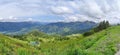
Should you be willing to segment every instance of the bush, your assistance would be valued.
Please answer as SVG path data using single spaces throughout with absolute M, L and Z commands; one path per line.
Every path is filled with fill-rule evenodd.
M 86 51 L 79 49 L 72 49 L 70 52 L 69 50 L 67 55 L 88 55 Z
M 94 34 L 94 31 L 89 31 L 87 32 L 86 32 L 82 35 L 84 36 L 88 36 Z

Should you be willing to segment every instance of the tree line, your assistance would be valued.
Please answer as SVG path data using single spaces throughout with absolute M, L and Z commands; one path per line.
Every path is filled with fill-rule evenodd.
M 100 22 L 98 26 L 94 28 L 92 29 L 94 30 L 89 31 L 84 33 L 83 36 L 88 36 L 94 34 L 96 32 L 98 32 L 108 28 L 109 26 L 110 28 L 110 25 L 108 21 L 104 21 Z

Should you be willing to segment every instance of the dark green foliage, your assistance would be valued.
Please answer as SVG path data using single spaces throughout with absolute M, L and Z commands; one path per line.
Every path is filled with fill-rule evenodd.
M 58 37 L 55 39 L 61 41 L 64 40 L 69 40 L 71 38 L 67 37 Z
M 98 26 L 95 28 L 94 27 L 94 32 L 98 32 L 102 30 L 107 29 L 109 26 L 110 28 L 110 25 L 108 21 L 103 21 L 101 22 L 100 22 Z
M 90 31 L 83 33 L 83 36 L 88 36 L 94 34 L 94 31 Z
M 120 23 L 116 24 L 119 25 L 120 25 Z
M 79 49 L 70 49 L 67 54 L 68 55 L 88 55 L 86 51 Z
M 99 25 L 92 30 L 87 32 L 83 33 L 83 36 L 88 36 L 94 34 L 94 32 L 98 32 L 108 28 L 109 26 L 110 28 L 110 25 L 108 21 L 103 21 L 99 23 Z

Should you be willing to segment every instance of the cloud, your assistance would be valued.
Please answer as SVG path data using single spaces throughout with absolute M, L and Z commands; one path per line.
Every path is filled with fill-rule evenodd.
M 38 16 L 51 15 L 55 16 L 62 17 L 64 18 L 64 22 L 67 21 L 82 21 L 80 22 L 88 20 L 89 21 L 99 22 L 103 20 L 107 20 L 111 22 L 109 23 L 120 23 L 120 0 L 1 0 L 0 3 L 0 21 L 20 21 L 18 20 L 22 21 L 23 19 L 23 21 L 27 20 L 38 20 L 38 19 L 39 18 L 39 20 L 40 20 L 44 20 L 39 17 L 36 17 L 38 18 L 33 18 L 31 17 Z M 53 23 L 55 19 L 58 19 L 59 22 L 59 18 L 56 18 L 56 17 L 52 19 L 50 18 L 49 20 L 48 17 L 46 22 L 50 20 L 51 22 L 53 19 Z M 9 17 L 12 16 L 17 17 L 15 18 L 7 18 Z M 32 19 L 29 18 L 30 16 Z M 28 18 L 24 18 L 25 17 L 26 17 Z M 46 19 L 45 17 L 44 19 Z
M 0 18 L 0 21 L 3 22 L 17 22 L 30 21 L 38 21 L 33 19 L 34 18 L 18 18 L 11 16 L 10 17 L 4 18 Z
M 91 0 L 92 1 L 85 0 L 87 1 L 84 1 L 85 4 L 83 8 L 81 8 L 84 13 L 89 16 L 95 18 L 101 18 L 99 17 L 103 15 L 103 11 L 101 10 L 99 4 L 98 6 L 96 2 Z
M 98 19 L 92 18 L 88 16 L 84 15 L 76 14 L 74 15 L 64 16 L 66 22 L 74 22 L 78 21 L 82 22 L 87 21 L 91 21 L 98 22 Z
M 60 15 L 69 14 L 74 12 L 69 8 L 64 6 L 58 6 L 56 7 L 51 7 L 51 9 L 52 13 Z
M 39 0 L 36 0 L 36 2 L 34 1 L 33 3 L 33 0 L 31 2 L 26 0 L 18 1 L 20 0 L 16 1 L 17 0 L 9 1 L 7 0 L 3 1 L 8 3 L 0 5 L 0 16 L 2 17 L 6 17 L 13 16 L 18 17 L 31 16 L 38 15 L 42 15 L 48 12 L 45 12 L 45 10 L 46 6 L 45 8 L 41 6 L 42 5 L 35 3 Z
M 83 21 L 87 20 L 91 21 L 98 22 L 105 20 L 107 20 L 112 24 L 120 23 L 120 14 L 119 16 L 120 8 L 120 0 L 79 0 L 79 3 L 78 1 L 76 2 L 71 2 L 72 9 L 73 8 L 75 9 L 73 10 L 78 12 L 73 12 L 75 13 L 71 15 L 73 16 L 70 15 L 67 15 L 66 20 L 73 21 Z M 77 16 L 76 14 L 77 13 Z

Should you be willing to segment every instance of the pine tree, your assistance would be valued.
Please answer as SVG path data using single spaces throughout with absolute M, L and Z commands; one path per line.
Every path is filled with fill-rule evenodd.
M 108 21 L 104 21 L 100 22 L 98 26 L 95 28 L 94 29 L 95 32 L 98 32 L 109 27 L 110 25 Z

